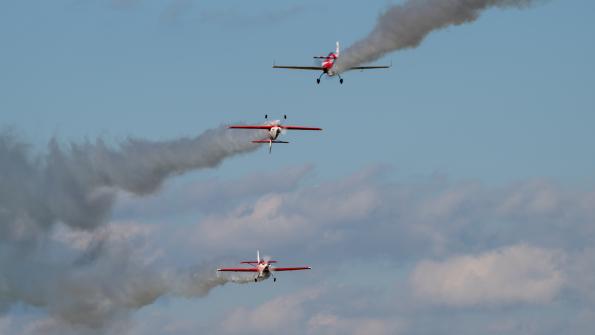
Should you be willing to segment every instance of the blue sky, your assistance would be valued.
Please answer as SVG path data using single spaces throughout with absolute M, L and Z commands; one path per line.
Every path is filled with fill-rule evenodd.
M 592 236 L 591 210 L 595 163 L 593 155 L 595 112 L 595 40 L 595 3 L 586 0 L 544 1 L 527 9 L 490 9 L 476 22 L 433 33 L 417 48 L 387 55 L 376 63 L 393 63 L 390 71 L 346 72 L 343 86 L 334 78 L 315 85 L 316 73 L 272 70 L 271 64 L 312 65 L 312 56 L 328 53 L 338 39 L 345 48 L 371 30 L 379 14 L 396 1 L 304 1 L 295 3 L 274 1 L 113 0 L 7 1 L 0 2 L 0 112 L 0 126 L 13 129 L 38 152 L 45 152 L 48 141 L 55 136 L 63 143 L 101 137 L 114 144 L 130 136 L 156 140 L 192 136 L 219 125 L 234 122 L 261 123 L 264 115 L 289 117 L 288 123 L 323 127 L 323 133 L 287 133 L 288 146 L 277 145 L 269 156 L 264 149 L 232 158 L 215 169 L 194 172 L 168 182 L 163 191 L 146 199 L 119 202 L 113 214 L 114 226 L 123 221 L 150 227 L 143 243 L 161 251 L 160 262 L 181 264 L 252 256 L 257 246 L 285 261 L 313 263 L 327 270 L 305 275 L 284 276 L 273 292 L 268 284 L 253 286 L 227 284 L 201 299 L 165 298 L 133 315 L 132 333 L 152 333 L 143 323 L 183 324 L 171 334 L 185 334 L 198 327 L 211 330 L 209 320 L 225 320 L 231 325 L 236 318 L 252 316 L 242 306 L 276 310 L 266 302 L 302 301 L 295 308 L 311 325 L 334 324 L 361 312 L 358 306 L 341 307 L 342 286 L 358 301 L 366 297 L 401 297 L 430 320 L 446 325 L 449 315 L 456 314 L 473 329 L 486 332 L 485 324 L 517 314 L 519 306 L 530 306 L 510 332 L 552 333 L 560 324 L 534 329 L 535 313 L 579 314 L 585 317 L 573 324 L 592 330 L 593 301 L 571 301 L 584 285 L 550 283 L 550 292 L 535 300 L 510 294 L 512 301 L 465 302 L 447 296 L 435 307 L 421 283 L 418 296 L 408 296 L 398 287 L 420 273 L 444 270 L 425 261 L 441 261 L 456 269 L 465 259 L 499 265 L 499 257 L 521 254 L 530 262 L 533 258 L 552 260 L 543 267 L 576 270 L 582 262 L 559 261 L 558 252 L 578 261 L 592 257 L 580 235 Z M 275 207 L 276 196 L 285 207 L 265 213 L 264 220 L 280 219 L 287 231 L 274 231 L 271 244 L 253 232 L 266 232 L 267 227 L 239 229 L 255 240 L 229 249 L 178 238 L 186 234 L 211 232 L 210 219 L 224 226 L 261 220 L 258 215 L 243 218 L 245 206 L 257 212 L 263 203 Z M 433 331 L 403 307 L 383 300 L 361 323 L 379 329 L 425 334 Z M 220 192 L 228 208 L 215 202 L 214 209 L 192 209 L 192 201 L 200 201 L 192 191 L 211 181 L 213 190 L 247 183 L 251 177 L 288 183 L 241 195 Z M 309 192 L 317 199 L 337 198 L 353 205 L 344 216 L 335 217 L 320 208 L 314 210 L 328 226 L 306 225 L 301 233 L 296 225 L 318 217 L 307 213 Z M 400 227 L 413 240 L 395 238 L 406 246 L 392 248 L 382 235 L 402 232 L 361 226 L 395 219 L 420 223 L 416 228 Z M 6 328 L 21 330 L 38 318 L 47 321 L 43 311 L 26 307 L 6 313 Z M 379 259 L 371 264 L 357 259 L 353 267 L 335 250 L 347 250 L 343 256 Z M 221 233 L 226 244 L 241 240 L 241 234 Z M 169 212 L 164 204 L 182 203 L 179 214 Z M 486 224 L 484 228 L 459 229 L 476 220 Z M 308 317 L 311 306 L 326 308 L 321 315 Z M 503 209 L 494 202 L 515 203 L 519 198 L 527 200 Z M 421 228 L 436 239 L 415 238 Z M 386 201 L 411 204 L 412 212 Z M 153 204 L 157 210 L 144 215 L 146 204 Z M 313 333 L 342 332 L 322 327 Z M 439 218 L 434 222 L 421 214 L 428 212 Z M 379 271 L 381 278 L 358 274 Z M 577 234 L 560 233 L 566 225 Z M 348 228 L 338 228 L 338 222 L 348 221 Z M 554 212 L 560 215 L 540 226 Z M 323 291 L 311 291 L 320 282 Z M 294 232 L 306 242 L 285 233 Z

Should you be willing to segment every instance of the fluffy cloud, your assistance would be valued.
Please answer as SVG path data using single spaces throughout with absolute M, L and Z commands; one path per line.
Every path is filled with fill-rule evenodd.
M 416 296 L 433 303 L 460 306 L 465 306 L 481 304 L 538 303 L 550 302 L 560 291 L 565 283 L 565 276 L 561 268 L 565 257 L 560 252 L 524 245 L 516 245 L 476 255 L 455 256 L 442 261 L 422 261 L 415 268 L 410 278 L 411 285 Z
M 194 241 L 198 245 L 214 248 L 220 245 L 231 246 L 237 248 L 247 248 L 256 244 L 275 246 L 286 244 L 293 245 L 306 239 L 318 244 L 327 244 L 341 239 L 340 227 L 362 222 L 368 220 L 376 209 L 383 205 L 381 191 L 374 184 L 366 185 L 365 181 L 376 171 L 372 169 L 349 177 L 343 180 L 282 191 L 274 185 L 265 193 L 256 198 L 249 198 L 234 207 L 223 212 L 213 210 L 198 223 Z
M 169 235 L 176 246 L 184 245 L 195 253 L 208 252 L 212 255 L 233 255 L 260 247 L 283 253 L 302 253 L 301 258 L 315 254 L 322 255 L 321 261 L 336 261 L 346 258 L 388 257 L 398 262 L 481 251 L 525 242 L 560 249 L 589 247 L 595 236 L 595 193 L 592 187 L 574 189 L 548 180 L 530 180 L 497 187 L 476 182 L 452 181 L 439 177 L 431 177 L 413 182 L 397 182 L 387 177 L 385 169 L 369 168 L 345 177 L 317 183 L 310 167 L 288 169 L 286 182 L 279 172 L 246 176 L 236 180 L 210 180 L 197 182 L 167 191 L 166 196 L 153 199 L 148 203 L 128 201 L 130 207 L 120 206 L 117 214 L 128 220 L 137 219 L 134 215 L 147 215 L 153 218 L 166 215 L 168 222 L 178 222 L 194 216 L 193 227 L 170 224 L 162 233 L 163 238 Z
M 334 334 L 371 335 L 392 335 L 401 333 L 404 328 L 402 323 L 396 320 L 388 319 L 365 317 L 351 317 L 347 318 L 331 314 L 320 313 L 311 317 L 308 321 L 308 334 L 325 334 L 329 335 Z
M 332 312 L 325 312 L 320 310 L 326 308 L 330 300 L 345 300 L 345 297 L 341 297 L 341 290 L 329 290 L 325 288 L 305 289 L 296 293 L 278 297 L 250 309 L 242 307 L 232 310 L 224 319 L 219 322 L 220 326 L 212 332 L 224 334 L 264 334 L 274 333 L 315 335 L 320 334 L 374 335 L 397 334 L 404 328 L 402 323 L 393 318 L 379 318 L 360 314 L 347 316 Z
M 254 333 L 274 333 L 279 332 L 286 333 L 288 329 L 297 329 L 302 328 L 300 325 L 305 313 L 304 307 L 304 303 L 315 299 L 320 296 L 320 291 L 316 290 L 308 290 L 277 298 L 250 309 L 243 307 L 237 308 L 229 314 L 221 324 L 221 330 L 223 334 Z

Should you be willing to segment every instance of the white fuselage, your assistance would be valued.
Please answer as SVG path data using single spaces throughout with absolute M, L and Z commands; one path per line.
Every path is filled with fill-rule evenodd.
M 270 128 L 268 132 L 269 138 L 271 140 L 276 140 L 281 133 L 282 132 L 282 128 L 280 126 L 280 120 L 276 120 L 269 123 L 274 126 Z
M 267 279 L 271 276 L 270 268 L 270 264 L 266 263 L 268 262 L 261 261 L 257 266 L 258 272 L 258 274 L 254 281 L 263 281 Z

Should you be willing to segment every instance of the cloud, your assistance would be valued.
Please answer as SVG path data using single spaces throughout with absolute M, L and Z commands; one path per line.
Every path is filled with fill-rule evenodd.
M 288 244 L 292 245 L 305 239 L 316 239 L 318 243 L 336 242 L 341 236 L 334 234 L 336 227 L 367 220 L 376 208 L 381 205 L 379 191 L 372 185 L 363 185 L 362 181 L 368 178 L 368 173 L 375 173 L 371 169 L 343 180 L 282 192 L 273 185 L 269 192 L 258 197 L 239 204 L 223 213 L 217 212 L 211 213 L 200 220 L 195 235 L 195 243 L 205 246 L 214 247 L 218 245 L 232 245 L 236 248 L 242 248 L 259 243 L 273 245 Z
M 400 320 L 386 319 L 364 315 L 348 316 L 330 312 L 322 312 L 317 307 L 329 305 L 329 300 L 337 299 L 341 294 L 341 290 L 331 289 L 321 287 L 314 289 L 304 289 L 295 293 L 282 296 L 272 299 L 252 308 L 239 307 L 231 311 L 218 322 L 220 326 L 212 332 L 219 334 L 256 334 L 281 332 L 285 334 L 307 334 L 311 335 L 322 334 L 372 335 L 397 334 L 405 328 Z M 336 310 L 336 306 L 328 308 Z
M 116 215 L 130 220 L 133 214 L 145 211 L 155 218 L 165 213 L 168 221 L 180 221 L 193 216 L 193 223 L 180 226 L 170 225 L 168 229 L 162 231 L 164 239 L 169 239 L 179 247 L 183 245 L 194 251 L 228 255 L 255 249 L 255 246 L 266 246 L 269 252 L 292 253 L 297 249 L 300 259 L 321 255 L 320 261 L 335 262 L 345 258 L 387 257 L 396 262 L 484 251 L 526 242 L 532 245 L 560 249 L 588 247 L 595 236 L 595 228 L 591 223 L 595 218 L 595 192 L 592 186 L 573 188 L 550 180 L 534 179 L 497 186 L 484 184 L 474 181 L 452 181 L 439 176 L 432 176 L 411 181 L 397 181 L 388 177 L 386 169 L 366 168 L 344 177 L 321 181 L 311 177 L 314 173 L 310 167 L 288 169 L 288 180 L 282 183 L 283 173 L 261 173 L 232 180 L 215 180 L 201 181 L 168 190 L 163 197 L 152 199 L 149 207 L 140 202 L 129 202 L 130 207 L 120 206 Z
M 115 209 L 115 215 L 124 220 L 131 219 L 153 220 L 157 218 L 170 218 L 177 215 L 199 212 L 204 214 L 217 213 L 228 210 L 241 203 L 269 193 L 273 190 L 280 193 L 294 190 L 313 173 L 313 167 L 309 165 L 287 167 L 270 173 L 259 172 L 246 174 L 235 180 L 224 178 L 213 178 L 208 180 L 188 181 L 180 185 L 164 188 L 159 196 L 141 198 L 128 194 L 121 194 Z
M 245 334 L 256 333 L 274 333 L 278 332 L 293 333 L 292 329 L 300 329 L 301 320 L 303 319 L 306 312 L 304 308 L 304 303 L 316 299 L 322 293 L 318 290 L 306 290 L 293 294 L 273 299 L 258 306 L 249 308 L 242 307 L 237 308 L 227 315 L 221 325 L 221 330 L 223 334 L 236 334 L 241 333 Z
M 566 283 L 565 274 L 562 269 L 565 258 L 561 252 L 525 245 L 515 245 L 476 255 L 454 256 L 443 261 L 421 261 L 415 268 L 410 277 L 410 283 L 414 293 L 419 298 L 432 303 L 456 306 L 463 306 L 523 303 L 547 303 L 552 301 L 560 292 Z
M 325 335 L 338 334 L 367 335 L 389 335 L 405 333 L 403 324 L 399 321 L 391 319 L 387 319 L 367 317 L 343 317 L 333 314 L 320 313 L 315 315 L 309 319 L 307 324 L 308 330 L 308 334 L 327 334 Z

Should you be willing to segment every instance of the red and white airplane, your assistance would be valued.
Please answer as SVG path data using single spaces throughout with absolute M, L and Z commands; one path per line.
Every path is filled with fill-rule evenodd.
M 265 260 L 260 258 L 259 252 L 257 249 L 257 261 L 243 261 L 239 264 L 248 264 L 254 266 L 251 268 L 220 268 L 216 271 L 223 272 L 252 272 L 256 273 L 256 277 L 254 278 L 254 282 L 262 281 L 267 279 L 272 275 L 274 282 L 276 282 L 276 278 L 272 272 L 289 271 L 309 270 L 312 268 L 308 266 L 296 267 L 288 267 L 282 268 L 274 267 L 270 265 L 278 262 L 274 260 Z
M 326 56 L 314 56 L 313 59 L 322 59 L 321 66 L 285 66 L 273 65 L 273 68 L 281 69 L 304 70 L 309 70 L 322 71 L 322 72 L 316 81 L 319 85 L 322 76 L 326 74 L 329 78 L 336 75 L 340 78 L 340 84 L 343 84 L 343 79 L 340 74 L 334 70 L 334 66 L 335 62 L 339 57 L 340 53 L 340 48 L 338 40 L 336 43 L 336 52 L 331 52 Z M 383 65 L 379 66 L 364 66 L 352 67 L 346 70 L 358 70 L 379 69 L 390 68 L 390 66 Z
M 277 140 L 278 136 L 285 130 L 302 130 L 321 131 L 321 128 L 313 127 L 292 126 L 288 126 L 282 125 L 280 120 L 274 120 L 270 122 L 267 122 L 263 125 L 232 125 L 227 128 L 234 129 L 257 129 L 268 130 L 268 137 L 263 139 L 251 141 L 254 143 L 269 143 L 269 153 L 271 153 L 273 143 L 284 143 L 286 144 L 290 142 Z M 268 119 L 268 115 L 265 115 L 265 119 Z M 288 119 L 286 115 L 284 115 L 284 119 Z

